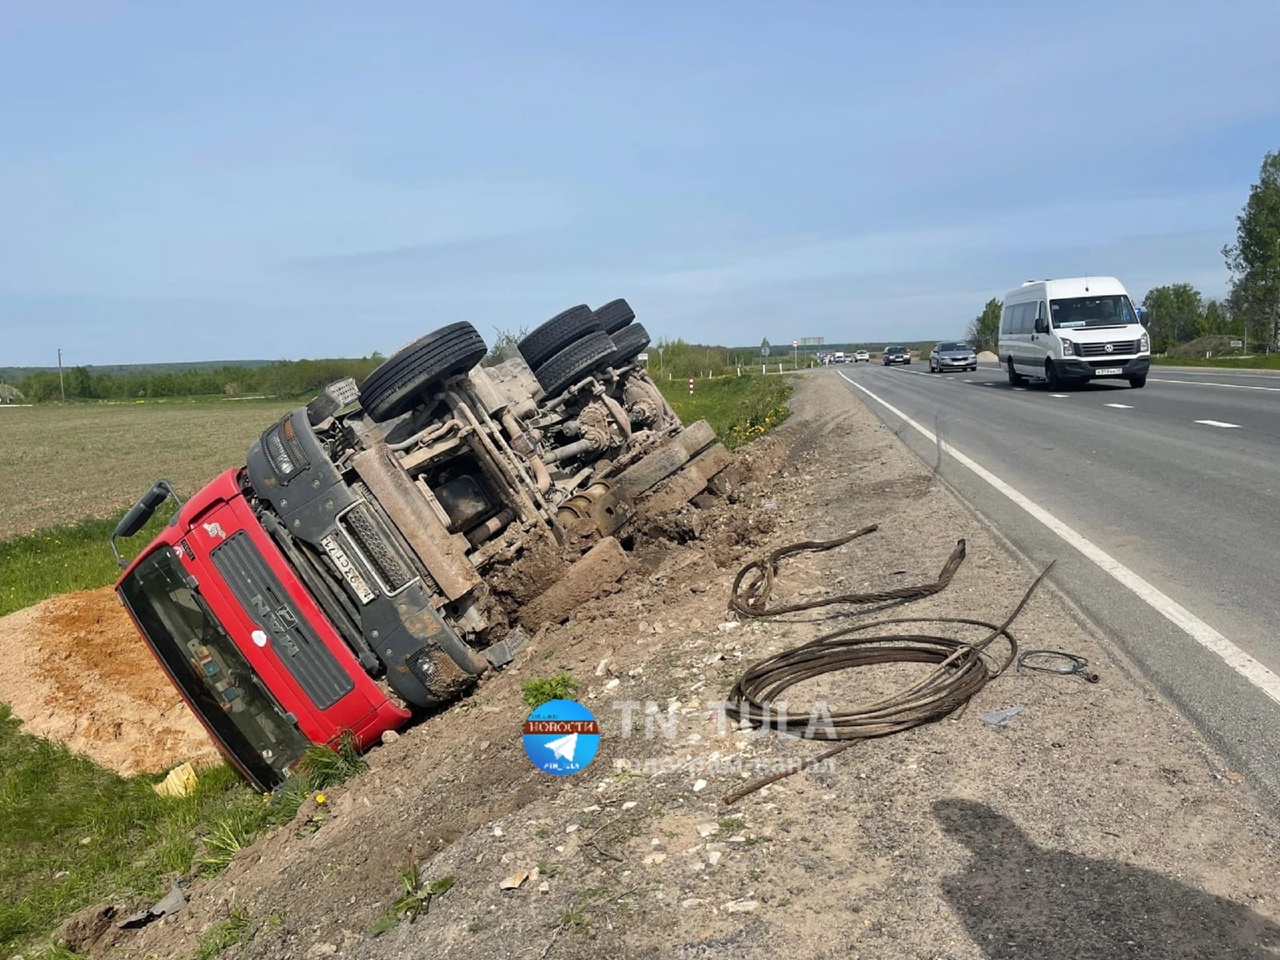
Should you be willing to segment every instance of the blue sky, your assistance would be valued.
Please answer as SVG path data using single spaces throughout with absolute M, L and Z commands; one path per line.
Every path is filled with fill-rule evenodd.
M 532 326 L 567 306 L 627 296 L 653 335 L 738 345 L 810 335 L 840 341 L 957 337 L 982 304 L 1030 277 L 1116 274 L 1137 297 L 1156 284 L 1186 281 L 1219 296 L 1228 282 L 1220 254 L 1267 150 L 1280 149 L 1280 3 L 1061 2 L 1039 8 L 1014 2 L 613 2 L 151 3 L 0 3 L 0 365 L 72 364 L 384 354 L 434 327 L 467 318 L 485 335 Z

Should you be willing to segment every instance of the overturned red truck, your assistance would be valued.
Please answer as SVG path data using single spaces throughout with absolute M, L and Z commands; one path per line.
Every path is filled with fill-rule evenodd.
M 562 578 L 626 562 L 625 546 L 639 512 L 695 497 L 730 460 L 703 420 L 685 429 L 638 360 L 650 338 L 624 299 L 593 310 L 583 304 L 556 315 L 485 367 L 486 343 L 468 322 L 448 325 L 399 349 L 361 384 L 341 380 L 273 424 L 249 447 L 245 465 L 224 472 L 179 506 L 170 524 L 123 570 L 116 592 L 166 673 L 228 759 L 255 785 L 269 790 L 286 778 L 309 744 L 333 744 L 349 730 L 361 745 L 465 694 L 482 675 L 510 663 L 540 617 L 556 618 L 550 598 Z M 161 479 L 123 516 L 110 541 L 120 563 L 116 540 L 136 535 L 174 490 Z M 538 596 L 494 590 L 489 580 L 534 555 L 555 555 L 560 563 L 531 567 Z

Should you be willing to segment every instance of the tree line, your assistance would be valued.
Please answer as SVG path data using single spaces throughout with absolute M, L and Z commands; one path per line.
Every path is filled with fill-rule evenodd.
M 348 376 L 362 382 L 384 358 L 376 353 L 366 358 L 281 361 L 253 368 L 229 365 L 214 369 L 195 369 L 172 372 L 118 374 L 94 371 L 82 366 L 68 368 L 60 375 L 57 371 L 34 373 L 15 385 L 28 402 L 60 401 L 64 393 L 67 400 L 127 400 L 203 396 L 243 397 L 248 396 L 288 396 L 314 394 L 328 384 Z
M 1149 289 L 1142 302 L 1154 352 L 1166 352 L 1201 338 L 1228 337 L 1244 340 L 1244 349 L 1261 346 L 1271 349 L 1280 348 L 1280 151 L 1268 153 L 1261 166 L 1259 180 L 1251 186 L 1249 196 L 1237 220 L 1236 241 L 1221 250 L 1230 276 L 1230 292 L 1225 300 L 1206 299 L 1190 283 L 1175 283 Z M 994 297 L 970 323 L 966 336 L 975 349 L 996 351 L 1003 303 Z

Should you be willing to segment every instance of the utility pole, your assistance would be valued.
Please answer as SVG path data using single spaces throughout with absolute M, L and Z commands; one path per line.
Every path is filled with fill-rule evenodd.
M 61 400 L 65 405 L 65 389 L 62 364 L 61 349 L 58 347 L 58 364 Z

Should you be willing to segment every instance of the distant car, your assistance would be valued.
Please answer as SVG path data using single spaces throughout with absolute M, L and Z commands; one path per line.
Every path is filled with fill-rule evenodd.
M 976 353 L 969 344 L 961 342 L 940 342 L 932 350 L 929 359 L 929 372 L 941 372 L 945 370 L 963 370 L 976 371 L 977 367 Z
M 864 350 L 859 350 L 854 353 L 854 362 L 870 362 L 870 355 L 868 351 Z
M 837 363 L 837 364 L 846 362 L 846 355 L 842 352 L 838 351 L 834 353 L 831 363 Z
M 900 363 L 908 365 L 911 363 L 911 354 L 908 348 L 904 346 L 889 346 L 882 352 L 882 363 L 885 365 Z

